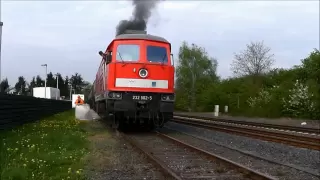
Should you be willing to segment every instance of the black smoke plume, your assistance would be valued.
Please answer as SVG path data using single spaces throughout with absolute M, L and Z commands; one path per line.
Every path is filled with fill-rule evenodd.
M 121 20 L 117 26 L 116 31 L 116 35 L 122 34 L 127 30 L 146 30 L 148 21 L 152 13 L 153 7 L 154 9 L 159 1 L 160 3 L 160 0 L 132 0 L 132 4 L 134 5 L 134 8 L 132 16 L 130 19 L 131 20 Z

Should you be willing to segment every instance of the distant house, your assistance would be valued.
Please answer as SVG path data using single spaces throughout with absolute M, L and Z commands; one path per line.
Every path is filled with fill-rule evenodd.
M 20 95 L 22 94 L 19 92 L 17 93 L 15 88 L 10 88 L 7 92 L 7 94 L 11 94 Z M 27 93 L 27 95 L 30 95 L 30 93 Z
M 8 94 L 14 94 L 16 92 L 15 88 L 10 88 L 7 93 Z

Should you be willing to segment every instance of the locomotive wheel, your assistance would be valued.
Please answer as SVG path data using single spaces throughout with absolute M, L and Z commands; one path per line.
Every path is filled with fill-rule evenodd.
M 117 115 L 119 113 L 114 113 L 112 117 L 112 128 L 114 129 L 118 129 L 119 127 L 119 123 Z
M 152 118 L 150 118 L 146 119 L 148 118 L 144 119 L 144 123 L 143 126 L 145 130 L 149 131 L 153 131 L 156 127 L 156 126 Z
M 160 113 L 158 117 L 158 122 L 159 124 L 158 125 L 161 129 L 164 125 L 165 119 L 164 120 L 165 117 L 163 113 Z
M 121 130 L 123 129 L 123 125 L 124 123 L 125 122 L 121 121 L 122 115 L 121 117 L 120 113 L 114 113 L 113 118 L 112 125 L 113 129 L 117 130 Z
M 99 114 L 99 102 L 97 102 L 95 108 L 96 113 Z
M 154 123 L 149 123 L 148 126 L 147 126 L 149 131 L 153 131 L 155 128 L 155 127 Z

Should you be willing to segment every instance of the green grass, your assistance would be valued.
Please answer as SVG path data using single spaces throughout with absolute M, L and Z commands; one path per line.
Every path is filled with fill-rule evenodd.
M 64 179 L 77 180 L 84 179 L 83 169 L 85 164 L 84 156 L 88 154 L 88 148 L 87 133 L 83 130 L 79 121 L 75 120 L 74 111 L 73 110 L 58 114 L 35 123 L 28 124 L 10 131 L 0 132 L 0 180 L 26 180 L 30 179 L 45 180 Z

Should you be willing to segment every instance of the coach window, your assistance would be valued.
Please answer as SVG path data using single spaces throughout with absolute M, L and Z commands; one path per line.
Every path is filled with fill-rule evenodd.
M 118 45 L 117 50 L 116 60 L 119 61 L 138 61 L 140 56 L 140 50 L 139 45 L 121 44 L 123 45 Z
M 153 62 L 166 63 L 168 62 L 167 51 L 168 50 L 164 47 L 154 46 L 147 46 L 147 59 L 149 62 Z

